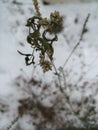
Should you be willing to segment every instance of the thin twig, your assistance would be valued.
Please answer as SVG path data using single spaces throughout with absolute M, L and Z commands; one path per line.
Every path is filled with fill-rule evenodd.
M 87 16 L 83 25 L 83 27 L 80 38 L 78 42 L 74 47 L 66 60 L 63 66 L 63 69 L 68 62 L 72 55 L 76 49 L 80 44 L 81 40 L 82 42 L 83 36 L 85 31 L 86 25 L 88 21 L 90 14 L 87 15 L 89 16 Z
M 17 116 L 11 123 L 7 128 L 7 130 L 10 130 L 15 123 L 19 120 L 20 116 Z
M 50 57 L 47 52 L 48 59 L 49 58 L 52 65 L 54 69 L 56 75 L 57 75 L 59 83 L 59 88 L 61 92 L 65 95 L 63 89 L 62 88 L 60 76 L 54 63 L 53 60 L 52 61 Z

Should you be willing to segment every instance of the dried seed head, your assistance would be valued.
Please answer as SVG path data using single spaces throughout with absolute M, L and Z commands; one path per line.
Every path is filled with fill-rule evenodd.
M 62 17 L 61 17 L 59 12 L 58 11 L 54 11 L 56 12 L 50 14 L 50 19 L 51 23 L 49 29 L 51 33 L 58 33 L 62 31 L 63 27 L 63 21 Z
M 44 18 L 42 18 L 39 22 L 39 24 L 45 28 L 47 30 L 49 31 L 47 32 L 54 33 L 58 33 L 62 31 L 63 27 L 63 21 L 62 17 L 61 17 L 59 12 L 57 11 L 54 12 L 50 14 L 50 19 Z
M 52 65 L 50 61 L 46 60 L 44 55 L 40 54 L 40 66 L 41 66 L 44 73 L 50 70 L 52 70 Z
M 47 28 L 49 24 L 49 20 L 46 18 L 41 18 L 43 19 L 39 20 L 39 24 L 45 28 Z

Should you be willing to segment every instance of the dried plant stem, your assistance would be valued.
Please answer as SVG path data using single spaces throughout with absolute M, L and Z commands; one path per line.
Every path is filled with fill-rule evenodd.
M 88 14 L 88 16 L 86 17 L 84 24 L 83 24 L 83 28 L 81 33 L 81 35 L 78 43 L 75 46 L 65 62 L 63 66 L 63 70 L 65 66 L 71 57 L 73 53 L 80 44 L 80 43 L 83 37 L 83 35 L 85 31 L 86 25 L 87 24 L 90 14 Z M 64 93 L 64 90 L 62 89 L 61 79 L 60 79 L 60 76 L 56 68 L 55 64 L 53 63 L 53 61 L 49 58 L 54 68 L 54 69 L 57 76 L 58 77 L 58 81 L 59 81 L 59 87 L 60 87 L 60 91 L 62 92 L 66 99 L 66 94 Z M 48 55 L 48 54 L 47 54 Z M 48 56 L 49 57 L 49 56 Z M 71 108 L 72 108 L 72 107 Z
M 64 95 L 64 92 L 62 88 L 60 76 L 54 63 L 53 60 L 52 61 L 48 53 L 47 54 L 47 55 L 54 69 L 56 76 L 57 74 L 59 85 L 60 90 Z
M 13 125 L 17 122 L 20 117 L 21 116 L 17 116 L 11 123 L 7 128 L 7 130 L 10 130 Z
M 54 68 L 55 72 L 56 76 L 57 75 L 59 83 L 60 90 L 65 96 L 63 89 L 62 88 L 60 76 L 58 73 L 57 69 L 55 65 L 52 60 L 50 60 Z
M 72 55 L 76 49 L 80 44 L 83 38 L 84 33 L 85 31 L 86 25 L 88 21 L 90 14 L 87 15 L 89 16 L 87 16 L 83 25 L 83 28 L 81 33 L 80 38 L 78 42 L 74 47 L 66 60 L 63 66 L 63 69 L 65 67 Z
M 32 0 L 36 11 L 37 16 L 41 17 L 41 13 L 40 12 L 38 0 Z
M 54 68 L 55 72 L 57 75 L 59 83 L 59 87 L 60 91 L 63 95 L 68 103 L 70 107 L 72 114 L 76 115 L 76 114 L 73 109 L 72 105 L 67 97 L 65 92 L 64 91 L 62 87 L 60 76 L 58 73 L 58 72 L 55 65 L 52 60 L 50 60 Z
M 64 68 L 68 62 L 74 52 L 76 49 L 80 44 L 81 41 L 82 41 L 86 26 L 87 23 L 90 15 L 89 13 L 84 22 L 84 21 L 83 28 L 80 36 L 80 38 L 78 42 L 72 50 L 68 57 L 66 60 L 62 68 L 64 72 Z M 73 114 L 76 115 L 76 117 L 81 121 L 81 119 L 79 117 L 77 117 L 77 115 L 73 109 L 72 104 L 70 103 L 69 99 L 66 98 L 66 94 L 64 93 L 64 91 L 62 91 L 64 93 L 64 95 L 70 107 L 71 111 Z M 61 88 L 63 88 L 61 87 Z M 63 90 L 63 89 L 62 90 Z
M 64 96 L 70 107 L 71 111 L 74 115 L 76 115 L 76 117 L 77 117 L 76 113 L 74 111 L 72 105 L 67 97 L 65 92 L 64 91 L 62 87 L 60 76 L 57 70 L 55 65 L 51 59 L 50 60 L 54 68 L 55 72 L 57 75 L 59 83 L 60 90 Z M 85 31 L 86 25 L 88 21 L 90 14 L 87 15 L 89 16 L 87 16 L 83 25 L 83 27 L 80 38 L 78 42 L 75 46 L 70 54 L 64 64 L 62 69 L 64 69 L 65 66 L 69 60 L 76 49 L 80 44 L 81 40 L 82 42 L 83 35 Z M 48 57 L 49 57 L 49 56 L 48 55 Z M 81 119 L 80 118 L 80 120 L 81 120 Z

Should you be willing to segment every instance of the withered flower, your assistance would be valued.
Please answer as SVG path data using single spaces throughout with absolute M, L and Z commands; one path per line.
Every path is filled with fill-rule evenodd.
M 49 28 L 51 33 L 54 33 L 52 32 L 57 33 L 58 33 L 62 31 L 63 27 L 63 20 L 61 15 L 60 17 L 60 13 L 57 11 L 56 11 L 50 14 L 50 22 L 51 20 L 50 28 Z
M 40 53 L 39 59 L 40 57 L 39 63 L 40 61 L 40 66 L 41 66 L 44 73 L 50 70 L 52 70 L 52 65 L 50 61 L 45 59 L 45 56 L 41 54 Z
M 50 14 L 50 19 L 44 18 L 43 18 L 39 20 L 39 24 L 45 28 L 47 30 L 49 31 L 47 32 L 54 33 L 58 33 L 62 31 L 63 27 L 63 20 L 61 15 L 60 17 L 60 13 L 57 11 L 54 12 Z

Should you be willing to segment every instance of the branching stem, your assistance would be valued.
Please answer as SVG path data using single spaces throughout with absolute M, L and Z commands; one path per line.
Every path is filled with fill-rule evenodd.
M 63 66 L 63 68 L 64 68 L 73 54 L 76 49 L 80 44 L 83 38 L 83 36 L 85 31 L 86 25 L 88 21 L 90 14 L 87 15 L 89 16 L 87 16 L 83 25 L 83 28 L 81 33 L 80 38 L 78 42 L 74 47 L 66 60 Z

